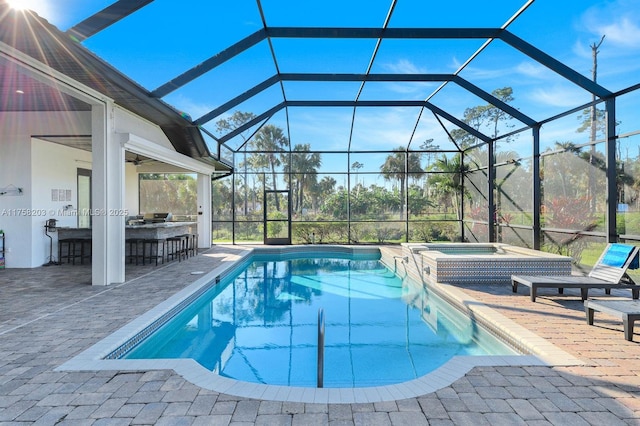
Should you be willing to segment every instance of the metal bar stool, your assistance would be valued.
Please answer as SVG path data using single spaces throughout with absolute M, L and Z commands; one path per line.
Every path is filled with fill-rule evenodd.
M 187 255 L 193 256 L 197 256 L 198 244 L 198 234 L 189 234 L 189 244 L 187 248 Z
M 182 234 L 177 237 L 183 238 L 184 242 L 184 248 L 183 246 L 185 258 L 192 256 L 195 256 L 197 253 L 197 234 Z
M 181 236 L 174 236 L 166 239 L 167 249 L 167 261 L 173 260 L 177 258 L 180 263 L 184 255 L 186 259 L 186 252 L 185 243 L 186 245 L 185 239 Z
M 66 260 L 66 263 L 71 263 L 74 259 L 75 248 L 76 238 L 66 238 L 64 239 L 58 239 L 58 261 L 60 264 L 64 260 Z
M 137 266 L 141 261 L 144 265 L 144 240 L 139 238 L 131 238 L 125 240 L 126 247 L 125 260 L 128 260 L 130 264 L 134 262 Z
M 84 264 L 86 258 L 90 264 L 91 263 L 92 253 L 92 238 L 77 238 L 75 244 L 79 245 L 80 251 L 76 257 L 80 257 L 80 264 Z M 75 265 L 75 256 L 73 262 Z
M 84 264 L 84 259 L 91 259 L 91 239 L 81 238 L 67 238 L 58 240 L 58 260 L 60 264 L 64 259 L 68 263 L 76 264 L 76 260 L 80 260 L 80 264 Z
M 155 260 L 155 265 L 158 265 L 159 258 L 164 265 L 165 258 L 166 244 L 166 239 L 145 239 L 142 241 L 143 247 L 143 266 L 147 260 L 151 263 Z

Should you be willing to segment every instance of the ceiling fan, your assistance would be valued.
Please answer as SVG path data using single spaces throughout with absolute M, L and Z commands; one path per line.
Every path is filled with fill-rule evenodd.
M 151 161 L 155 161 L 153 159 L 144 157 L 140 157 L 140 155 L 136 154 L 134 158 L 129 158 L 125 159 L 125 161 L 133 164 L 136 166 L 138 166 Z

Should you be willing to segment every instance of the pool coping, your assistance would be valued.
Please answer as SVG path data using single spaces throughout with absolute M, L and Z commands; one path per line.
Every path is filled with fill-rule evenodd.
M 475 367 L 488 366 L 556 366 L 585 365 L 582 361 L 474 299 L 452 285 L 440 284 L 433 290 L 460 309 L 465 310 L 484 325 L 527 355 L 494 356 L 456 356 L 437 369 L 421 377 L 398 384 L 370 387 L 342 388 L 317 388 L 270 385 L 240 381 L 224 377 L 210 371 L 191 359 L 162 359 L 150 360 L 104 359 L 118 349 L 122 347 L 179 306 L 209 287 L 209 283 L 218 281 L 243 263 L 251 255 L 257 253 L 291 254 L 303 251 L 310 253 L 329 250 L 345 253 L 364 253 L 374 250 L 380 250 L 383 262 L 393 270 L 400 264 L 406 275 L 419 276 L 417 269 L 412 270 L 410 262 L 397 262 L 397 253 L 385 247 L 329 245 L 306 245 L 281 247 L 253 248 L 239 255 L 226 256 L 223 263 L 164 301 L 58 367 L 55 371 L 142 371 L 171 369 L 190 382 L 205 389 L 237 396 L 265 400 L 312 403 L 356 403 L 389 401 L 420 396 L 436 391 L 450 385 Z

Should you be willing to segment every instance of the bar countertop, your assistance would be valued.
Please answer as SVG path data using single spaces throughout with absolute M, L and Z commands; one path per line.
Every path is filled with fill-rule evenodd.
M 150 223 L 130 225 L 125 225 L 125 238 L 140 238 L 163 239 L 183 234 L 196 234 L 197 222 L 160 222 L 158 223 Z M 91 228 L 82 228 L 60 227 L 57 230 L 59 239 L 68 238 L 91 238 Z
M 157 223 L 146 223 L 129 225 L 125 225 L 125 229 L 143 229 L 164 228 L 168 228 L 186 226 L 197 226 L 197 222 L 159 222 Z

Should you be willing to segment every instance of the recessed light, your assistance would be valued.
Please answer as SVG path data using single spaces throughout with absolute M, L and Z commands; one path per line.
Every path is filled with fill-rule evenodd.
M 18 94 L 24 94 L 24 91 L 19 89 L 17 89 L 16 92 Z

